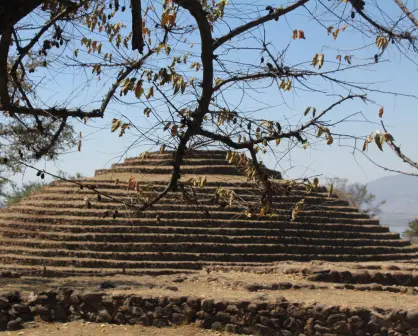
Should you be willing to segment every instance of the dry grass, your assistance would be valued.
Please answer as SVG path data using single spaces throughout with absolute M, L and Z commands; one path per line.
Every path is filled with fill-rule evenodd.
M 194 326 L 186 326 L 160 329 L 149 327 L 143 327 L 138 325 L 132 326 L 123 326 L 104 324 L 85 323 L 77 322 L 61 324 L 63 323 L 45 324 L 47 323 L 38 324 L 34 327 L 14 332 L 0 332 L 0 336 L 45 336 L 54 335 L 77 336 L 155 336 L 214 336 L 227 335 L 223 333 L 207 330 L 200 329 Z

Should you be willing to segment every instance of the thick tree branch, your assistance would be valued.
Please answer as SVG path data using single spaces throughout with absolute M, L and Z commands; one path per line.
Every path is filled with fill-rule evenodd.
M 403 2 L 404 1 L 398 0 L 394 0 L 394 1 L 400 8 L 403 12 L 411 21 L 418 29 L 418 21 L 416 17 L 409 11 L 407 7 Z
M 331 105 L 320 113 L 315 117 L 310 120 L 296 129 L 290 131 L 263 137 L 254 140 L 250 140 L 246 142 L 238 143 L 233 141 L 230 136 L 222 135 L 218 133 L 214 133 L 203 129 L 199 129 L 198 134 L 206 137 L 216 141 L 219 141 L 234 149 L 247 149 L 252 148 L 256 145 L 260 144 L 266 141 L 268 142 L 273 141 L 277 139 L 284 139 L 295 138 L 302 143 L 304 140 L 301 135 L 302 132 L 310 127 L 318 124 L 320 119 L 337 106 L 346 101 L 351 99 L 358 98 L 364 99 L 366 97 L 363 95 L 350 95 L 345 97 L 344 97 L 339 100 Z
M 138 52 L 142 54 L 143 52 L 144 47 L 144 43 L 142 29 L 142 19 L 141 0 L 131 0 L 132 23 L 132 33 L 133 31 L 132 40 L 132 49 L 134 50 L 138 50 Z
M 201 40 L 201 56 L 203 72 L 202 87 L 202 93 L 199 102 L 198 108 L 193 115 L 193 119 L 187 130 L 183 136 L 176 152 L 173 165 L 174 165 L 174 169 L 171 182 L 171 186 L 173 189 L 177 188 L 178 179 L 180 178 L 180 168 L 188 141 L 199 131 L 203 122 L 205 114 L 208 112 L 213 92 L 213 49 L 212 45 L 213 41 L 212 37 L 211 28 L 201 3 L 197 0 L 174 0 L 176 4 L 189 11 L 196 21 L 198 26 Z
M 416 37 L 413 36 L 408 32 L 395 33 L 395 32 L 381 25 L 372 19 L 367 15 L 365 14 L 364 9 L 363 7 L 354 7 L 356 10 L 360 15 L 362 17 L 373 26 L 382 32 L 383 32 L 389 35 L 390 37 L 405 40 L 407 40 L 411 42 L 416 40 Z
M 82 118 L 86 117 L 90 118 L 94 118 L 103 117 L 103 113 L 99 110 L 94 110 L 90 112 L 86 112 L 81 110 L 74 110 L 63 108 L 50 108 L 46 109 L 38 108 L 31 108 L 13 105 L 6 106 L 6 107 L 0 104 L 0 110 L 9 112 L 10 113 L 32 116 L 42 116 L 56 118 L 75 117 Z
M 285 72 L 276 69 L 276 71 L 264 72 L 257 73 L 244 75 L 239 75 L 228 78 L 224 80 L 214 87 L 214 91 L 218 90 L 223 86 L 229 83 L 234 82 L 253 80 L 261 79 L 266 78 L 292 78 L 303 77 L 306 75 L 312 75 L 312 73 L 301 73 L 303 72 L 296 73 L 288 72 L 290 71 Z M 316 73 L 313 74 L 317 75 Z
M 413 167 L 414 168 L 418 169 L 418 163 L 413 161 L 409 157 L 402 153 L 400 147 L 395 144 L 394 141 L 388 140 L 386 142 L 396 155 L 406 163 Z M 387 130 L 382 120 L 381 122 L 382 126 L 385 132 L 387 133 Z
M 0 32 L 1 36 L 9 27 L 12 27 L 27 15 L 29 14 L 44 2 L 44 0 L 7 0 L 5 1 L 1 1 L 0 8 Z
M 66 125 L 67 119 L 68 118 L 64 117 L 58 129 L 53 136 L 49 144 L 37 151 L 36 151 L 35 155 L 35 159 L 39 160 L 40 159 L 45 155 L 48 154 L 50 150 L 54 147 L 58 140 Z
M 213 44 L 213 50 L 217 49 L 221 45 L 235 37 L 249 30 L 269 21 L 276 19 L 306 4 L 310 0 L 300 0 L 295 3 L 283 9 L 277 9 L 272 13 L 261 17 L 255 20 L 238 27 L 232 30 L 227 34 L 215 40 Z
M 0 44 L 0 105 L 10 105 L 10 101 L 8 89 L 8 55 L 11 43 L 12 31 L 12 27 L 10 26 L 4 30 L 1 37 Z

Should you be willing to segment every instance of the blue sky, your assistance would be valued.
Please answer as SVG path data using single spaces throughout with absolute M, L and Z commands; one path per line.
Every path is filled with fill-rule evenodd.
M 76 151 L 63 155 L 57 163 L 39 163 L 38 167 L 53 172 L 59 169 L 69 173 L 80 172 L 87 176 L 93 176 L 94 170 L 107 167 L 114 163 L 137 138 L 137 133 L 128 133 L 123 139 L 110 132 L 110 121 L 121 113 L 126 114 L 136 125 L 143 126 L 150 122 L 143 115 L 141 105 L 133 107 L 112 103 L 103 120 L 89 120 L 87 127 L 77 120 L 73 122 L 77 131 L 83 131 L 83 143 L 81 152 Z M 337 127 L 338 132 L 346 134 L 366 135 L 381 128 L 378 113 L 380 106 L 384 106 L 384 121 L 405 153 L 418 160 L 417 139 L 416 127 L 418 123 L 418 100 L 401 96 L 369 93 L 367 97 L 377 104 L 365 104 L 360 101 L 354 101 L 340 106 L 331 113 L 329 119 L 334 121 L 360 111 L 364 116 L 358 115 Z M 323 27 L 311 19 L 306 9 L 299 9 L 295 14 L 289 15 L 277 23 L 273 21 L 266 25 L 267 37 L 279 50 L 292 41 L 287 57 L 294 64 L 311 60 L 314 54 L 318 52 L 325 53 L 326 61 L 332 60 L 331 64 L 325 64 L 324 70 L 335 68 L 335 56 L 362 47 L 371 41 L 350 27 L 335 40 L 326 34 Z M 286 170 L 286 177 L 295 178 L 307 175 L 339 176 L 348 179 L 352 182 L 367 182 L 389 174 L 366 161 L 361 154 L 353 156 L 351 148 L 338 146 L 337 138 L 333 146 L 327 146 L 324 140 L 313 144 L 306 150 L 296 149 L 282 160 L 279 170 Z M 306 121 L 301 115 L 307 106 L 314 106 L 319 110 L 323 109 L 339 98 L 330 95 L 346 93 L 334 85 L 313 79 L 310 83 L 328 94 L 306 93 L 300 87 L 280 95 L 275 87 L 266 90 L 261 99 L 263 106 L 270 106 L 265 110 L 258 113 L 257 117 L 293 122 Z M 366 83 L 374 83 L 373 89 L 418 95 L 417 76 L 417 66 L 391 47 L 387 52 L 379 64 L 369 69 L 359 69 L 344 75 L 344 79 Z M 75 78 L 72 74 L 54 74 L 49 71 L 50 79 L 41 90 L 41 98 L 49 103 L 58 102 L 68 98 L 70 92 L 77 88 L 77 95 L 70 95 L 69 105 L 83 104 L 94 106 L 90 102 L 99 101 L 106 88 L 111 84 L 111 79 L 104 76 L 100 82 L 92 82 L 89 87 L 84 86 L 81 74 Z M 385 146 L 382 154 L 373 143 L 368 150 L 368 155 L 380 164 L 395 169 L 413 172 L 408 166 L 404 164 Z M 251 64 L 259 64 L 259 56 L 255 53 L 237 51 L 229 54 L 230 59 L 238 58 L 243 62 Z M 358 64 L 373 56 L 377 47 L 372 46 L 355 52 L 352 63 Z M 229 105 L 237 104 L 242 98 L 239 90 L 230 90 L 227 97 Z M 260 106 L 252 99 L 246 97 L 239 108 L 251 110 Z M 23 176 L 14 176 L 15 181 L 27 181 L 36 179 L 35 172 L 27 170 Z M 293 28 L 305 30 L 306 40 L 291 40 Z M 148 143 L 128 151 L 127 156 L 135 156 L 150 148 Z M 378 3 L 385 11 L 393 13 L 392 1 L 385 0 Z M 239 2 L 254 5 L 276 5 L 271 1 L 245 1 Z M 129 25 L 129 15 L 125 14 L 120 17 Z M 263 160 L 271 165 L 274 161 L 270 156 Z M 236 19 L 229 22 L 232 26 L 240 24 Z M 417 2 L 409 1 L 411 8 L 416 8 Z M 187 14 L 182 14 L 179 19 L 187 19 Z M 215 31 L 214 35 L 219 36 L 224 28 L 219 32 Z M 321 24 L 328 26 L 329 22 L 325 20 Z M 314 70 L 309 65 L 303 65 L 307 69 Z M 351 146 L 353 141 L 342 143 Z M 371 13 L 375 13 L 376 9 L 370 8 Z

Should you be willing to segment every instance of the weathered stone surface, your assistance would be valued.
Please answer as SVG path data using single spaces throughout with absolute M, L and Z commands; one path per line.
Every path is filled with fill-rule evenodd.
M 345 321 L 347 319 L 346 315 L 342 314 L 332 314 L 327 318 L 327 322 L 329 326 L 333 326 L 336 322 L 341 321 Z
M 225 324 L 228 323 L 229 323 L 230 319 L 230 315 L 229 313 L 220 311 L 216 315 L 216 320 L 220 322 Z
M 6 330 L 8 321 L 9 321 L 9 316 L 7 312 L 2 312 L 0 309 L 0 330 Z
M 214 306 L 214 300 L 209 300 L 210 299 L 206 300 L 203 300 L 201 306 L 202 310 L 206 312 L 211 312 L 213 310 Z
M 83 294 L 81 298 L 82 301 L 87 304 L 91 304 L 96 303 L 101 301 L 103 296 L 104 296 L 104 293 L 94 292 L 88 292 L 84 294 Z
M 237 331 L 237 329 L 235 325 L 233 324 L 226 324 L 225 329 L 226 332 L 231 333 L 236 333 Z
M 258 336 L 272 336 L 274 335 L 274 331 L 269 327 L 265 326 L 261 324 L 255 324 L 255 334 Z
M 222 323 L 217 321 L 213 322 L 211 325 L 211 329 L 219 331 L 223 331 L 224 329 L 224 327 Z
M 8 299 L 5 297 L 0 296 L 0 310 L 7 309 L 10 307 L 10 303 Z
M 99 311 L 98 314 L 97 319 L 98 317 L 98 322 L 102 322 L 109 323 L 112 321 L 112 318 L 108 312 L 109 311 L 102 309 L 104 310 Z
M 19 330 L 23 328 L 23 320 L 21 318 L 17 318 L 17 319 L 9 321 L 7 324 L 7 329 L 10 331 L 14 331 Z
M 180 324 L 184 323 L 187 319 L 185 315 L 178 313 L 173 313 L 172 316 L 172 323 L 175 324 Z

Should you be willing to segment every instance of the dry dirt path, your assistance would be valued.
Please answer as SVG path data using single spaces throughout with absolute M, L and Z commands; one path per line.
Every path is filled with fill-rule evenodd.
M 121 326 L 105 324 L 100 324 L 76 322 L 71 323 L 37 324 L 37 327 L 13 332 L 0 332 L 0 336 L 47 336 L 51 335 L 70 336 L 149 336 L 215 336 L 227 335 L 224 333 L 202 329 L 192 326 L 186 326 L 175 328 L 166 328 L 160 329 L 149 327 L 143 327 L 138 325 L 132 326 Z

